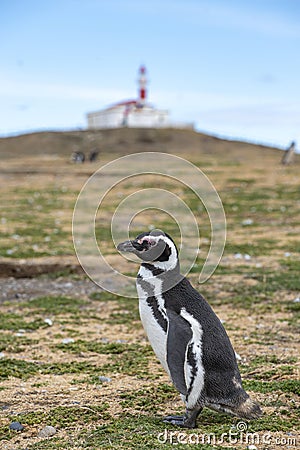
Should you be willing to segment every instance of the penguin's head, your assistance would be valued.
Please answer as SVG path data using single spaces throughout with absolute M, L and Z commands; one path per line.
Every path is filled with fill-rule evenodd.
M 158 230 L 153 230 L 155 231 L 141 233 L 133 240 L 126 241 L 118 244 L 117 249 L 122 252 L 131 252 L 138 256 L 143 262 L 152 263 L 154 266 L 159 267 L 165 270 L 170 270 L 175 268 L 178 263 L 178 251 L 172 238 L 168 234 Z

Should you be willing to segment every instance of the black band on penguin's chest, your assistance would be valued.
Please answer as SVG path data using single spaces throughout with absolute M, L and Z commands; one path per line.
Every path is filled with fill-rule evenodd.
M 147 303 L 151 309 L 152 311 L 152 313 L 159 326 L 162 328 L 165 333 L 167 333 L 168 325 L 167 319 L 165 318 L 160 310 L 158 305 L 158 301 L 156 297 L 155 296 L 151 296 L 146 299 Z
M 163 272 L 164 274 L 164 270 L 161 269 L 156 267 L 151 264 L 145 263 L 143 263 L 142 266 L 151 272 L 153 276 L 157 276 L 162 274 Z
M 159 326 L 160 326 L 165 333 L 167 333 L 168 325 L 167 319 L 166 318 L 163 314 L 159 306 L 159 302 L 155 295 L 154 294 L 154 289 L 153 285 L 145 280 L 138 274 L 137 278 L 137 282 L 141 287 L 148 295 L 146 299 L 147 305 L 151 308 L 151 312 Z M 159 270 L 161 269 L 156 269 Z

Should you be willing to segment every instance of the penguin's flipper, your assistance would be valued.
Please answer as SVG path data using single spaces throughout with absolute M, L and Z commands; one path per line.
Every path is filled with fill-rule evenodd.
M 167 335 L 167 363 L 173 383 L 178 391 L 182 394 L 187 396 L 187 387 L 185 377 L 185 373 L 186 353 L 188 344 L 192 337 L 192 332 L 190 324 L 180 315 L 173 310 L 167 309 L 168 323 L 169 323 Z
M 183 318 L 184 318 L 191 328 L 192 337 L 188 344 L 186 351 L 184 370 L 187 388 L 186 403 L 187 410 L 193 411 L 202 405 L 200 401 L 202 391 L 204 387 L 204 368 L 202 358 L 202 340 L 203 332 L 201 324 L 194 316 L 183 308 L 180 313 Z

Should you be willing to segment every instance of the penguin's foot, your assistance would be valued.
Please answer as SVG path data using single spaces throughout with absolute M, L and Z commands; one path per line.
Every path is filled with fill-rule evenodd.
M 166 416 L 163 421 L 165 423 L 169 423 L 173 425 L 185 428 L 195 428 L 196 426 L 196 418 L 192 417 L 188 417 L 187 415 L 180 416 L 174 415 L 169 415 L 171 416 Z
M 169 423 L 176 426 L 187 428 L 195 428 L 196 426 L 196 420 L 203 408 L 202 407 L 198 407 L 192 410 L 187 409 L 185 415 L 180 416 L 174 415 L 166 416 L 163 421 L 166 423 Z
M 176 426 L 188 428 L 194 428 L 196 425 L 195 421 L 192 423 L 189 421 L 185 415 L 180 416 L 174 415 L 169 415 L 171 416 L 166 416 L 163 421 L 165 423 L 169 423 Z

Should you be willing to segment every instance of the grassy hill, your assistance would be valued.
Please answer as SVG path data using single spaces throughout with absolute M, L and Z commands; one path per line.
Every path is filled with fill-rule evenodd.
M 87 153 L 95 148 L 103 154 L 111 153 L 120 155 L 144 151 L 150 151 L 171 152 L 177 154 L 188 154 L 219 157 L 225 159 L 234 161 L 273 160 L 281 161 L 282 153 L 276 148 L 244 142 L 226 140 L 189 130 L 167 129 L 137 129 L 121 128 L 112 130 L 93 130 L 58 132 L 44 132 L 34 133 L 0 139 L 0 153 L 2 158 L 13 158 L 41 156 L 55 156 L 69 159 L 73 151 L 82 151 Z

